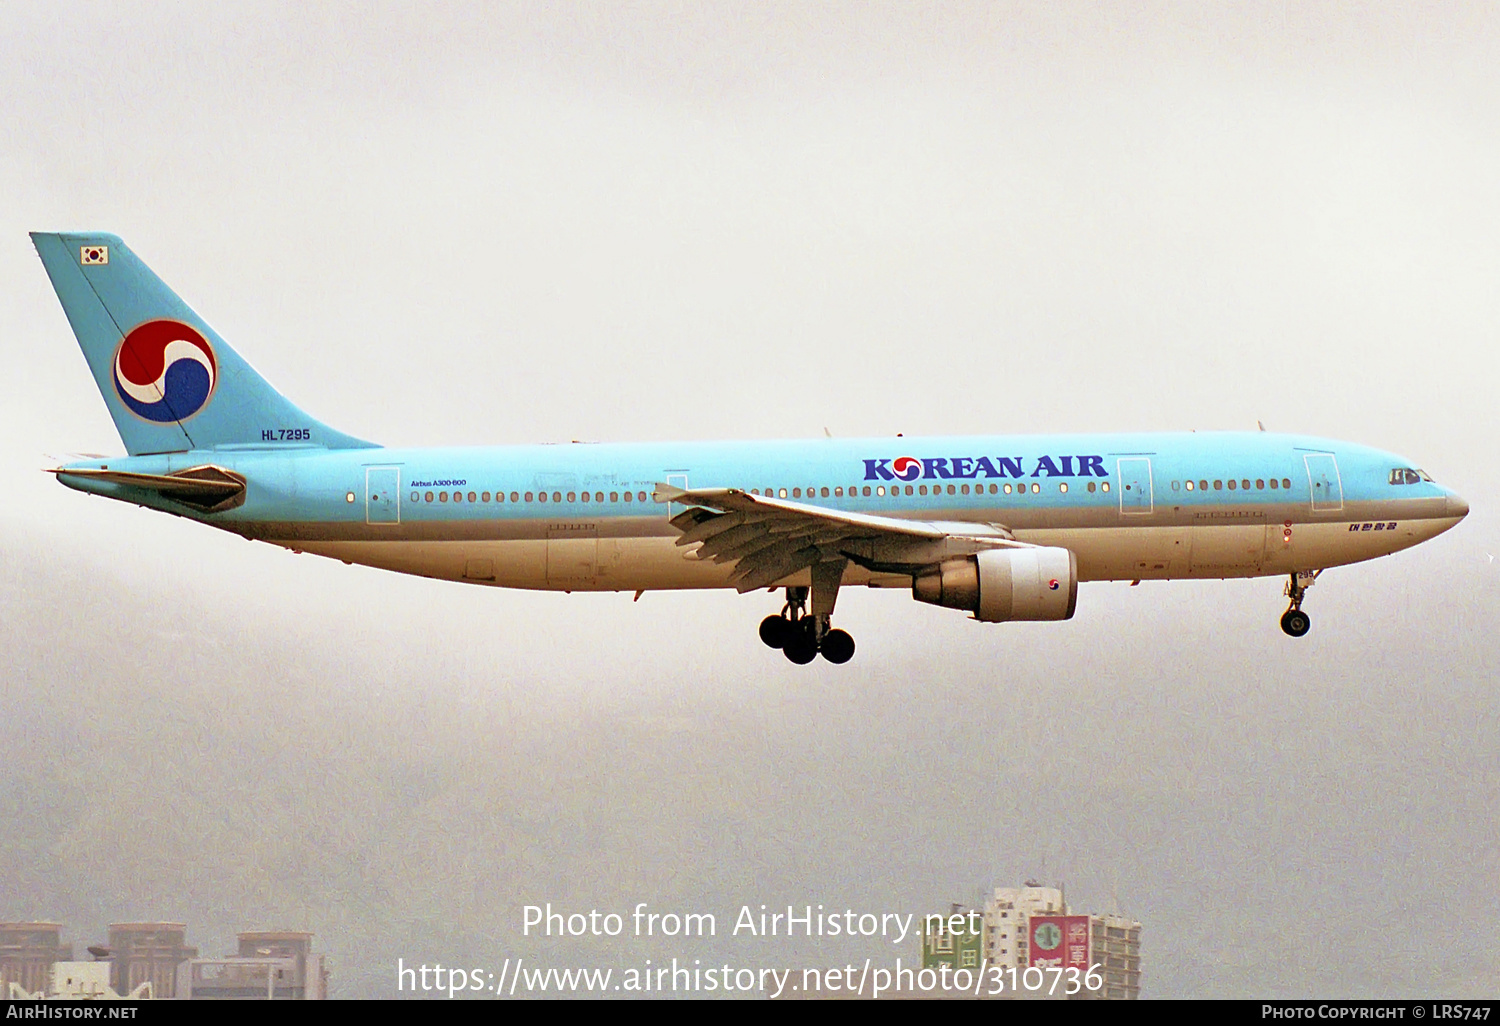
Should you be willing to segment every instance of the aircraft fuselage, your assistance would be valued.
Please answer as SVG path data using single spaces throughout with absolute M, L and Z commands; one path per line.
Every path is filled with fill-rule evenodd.
M 69 466 L 163 474 L 208 464 L 241 474 L 247 483 L 242 505 L 208 513 L 142 488 L 59 475 L 72 487 L 172 512 L 254 539 L 355 563 L 437 578 L 524 589 L 623 591 L 727 587 L 730 564 L 695 560 L 667 519 L 682 508 L 652 500 L 658 482 L 685 488 L 736 488 L 829 509 L 957 525 L 997 525 L 1024 543 L 1067 548 L 1076 554 L 1079 581 L 1244 577 L 1287 574 L 1366 560 L 1410 547 L 1455 525 L 1468 510 L 1462 499 L 1423 476 L 1404 458 L 1350 443 L 1268 433 L 1192 433 L 1184 434 L 1009 436 L 661 444 L 561 444 L 479 448 L 210 450 L 90 461 Z M 842 583 L 909 588 L 912 577 L 848 565 Z M 804 569 L 777 585 L 807 584 Z

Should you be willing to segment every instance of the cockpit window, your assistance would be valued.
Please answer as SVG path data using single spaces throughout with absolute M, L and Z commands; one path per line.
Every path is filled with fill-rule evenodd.
M 1389 482 L 1393 485 L 1404 485 L 1415 484 L 1425 480 L 1430 482 L 1432 479 L 1423 471 L 1410 468 L 1394 468 L 1390 471 Z

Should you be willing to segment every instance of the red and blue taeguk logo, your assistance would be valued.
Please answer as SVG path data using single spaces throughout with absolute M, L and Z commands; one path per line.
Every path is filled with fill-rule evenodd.
M 913 481 L 922 475 L 922 464 L 920 460 L 910 457 L 903 456 L 893 460 L 890 466 L 895 477 L 904 481 Z
M 122 340 L 115 355 L 113 372 L 116 390 L 122 401 L 137 416 L 156 423 L 179 421 L 192 416 L 205 406 L 213 392 L 217 378 L 216 358 L 207 340 L 194 328 L 173 320 L 153 320 L 135 327 Z

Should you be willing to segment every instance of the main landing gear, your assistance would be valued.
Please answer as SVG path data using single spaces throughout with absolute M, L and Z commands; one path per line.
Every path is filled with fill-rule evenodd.
M 1281 627 L 1288 636 L 1299 638 L 1307 634 L 1311 625 L 1310 616 L 1301 610 L 1301 605 L 1307 589 L 1314 584 L 1321 570 L 1314 571 L 1300 571 L 1292 574 L 1284 592 L 1290 599 L 1289 607 L 1280 620 Z
M 831 629 L 830 622 L 839 584 L 846 561 L 838 560 L 813 566 L 812 613 L 805 611 L 810 589 L 803 587 L 786 587 L 787 600 L 780 614 L 766 617 L 760 624 L 759 633 L 761 639 L 768 647 L 780 649 L 791 662 L 801 665 L 809 664 L 820 654 L 831 663 L 840 664 L 848 662 L 854 654 L 855 642 L 851 635 L 841 629 Z

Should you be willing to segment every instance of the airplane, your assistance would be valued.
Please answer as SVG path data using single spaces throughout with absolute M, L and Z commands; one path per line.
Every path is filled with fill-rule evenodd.
M 1407 459 L 1365 446 L 1300 435 L 1248 432 L 875 438 L 632 444 L 547 444 L 462 448 L 390 449 L 344 434 L 312 418 L 271 387 L 115 235 L 91 233 L 32 233 L 31 237 L 129 455 L 73 461 L 50 471 L 68 488 L 148 507 L 284 548 L 430 578 L 517 589 L 632 592 L 671 589 L 784 590 L 785 601 L 759 625 L 760 638 L 795 664 L 848 662 L 856 649 L 852 635 L 831 625 L 837 597 L 844 585 L 905 589 L 917 600 L 965 612 L 982 622 L 1070 620 L 1082 582 L 1286 576 L 1284 633 L 1301 638 L 1312 624 L 1301 604 L 1323 570 L 1391 554 L 1437 536 L 1465 518 L 1469 504 Z

